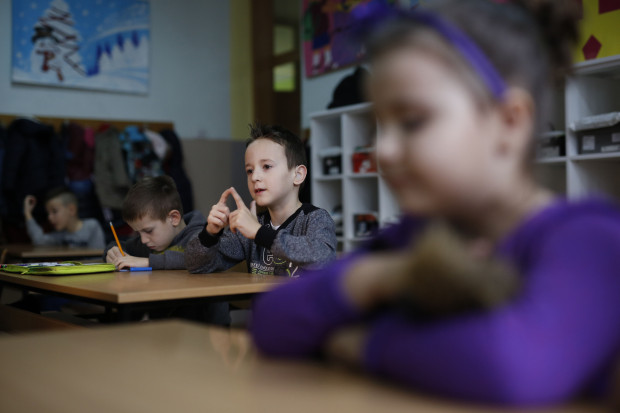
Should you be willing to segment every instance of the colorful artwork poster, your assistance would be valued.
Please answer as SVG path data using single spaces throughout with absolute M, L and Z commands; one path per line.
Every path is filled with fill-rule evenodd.
M 386 4 L 390 7 L 411 8 L 423 5 L 426 1 L 420 0 L 303 0 L 303 25 L 304 31 L 303 46 L 305 73 L 308 78 L 356 64 L 364 59 L 364 49 L 359 39 L 354 34 L 358 24 L 352 12 L 359 7 L 373 7 L 372 3 Z
M 582 19 L 580 23 L 580 40 L 575 55 L 576 62 L 612 56 L 620 54 L 620 43 L 618 40 L 618 28 L 620 24 L 620 0 L 577 0 L 582 12 Z
M 148 0 L 12 0 L 12 82 L 145 94 L 149 91 L 149 47 L 150 35 L 149 22 L 150 10 Z

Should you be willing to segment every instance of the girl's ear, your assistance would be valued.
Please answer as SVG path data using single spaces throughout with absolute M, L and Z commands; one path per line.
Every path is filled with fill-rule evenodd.
M 295 171 L 294 184 L 297 185 L 301 185 L 304 181 L 306 177 L 307 173 L 307 167 L 303 165 L 299 165 L 295 167 Z
M 168 218 L 173 226 L 178 226 L 183 218 L 181 213 L 177 210 L 171 210 L 168 215 Z
M 503 101 L 500 104 L 500 117 L 502 125 L 502 132 L 500 138 L 500 142 L 499 149 L 504 153 L 515 150 L 522 151 L 529 147 L 529 143 L 532 137 L 534 127 L 535 105 L 530 93 L 523 89 L 516 87 L 512 87 L 506 91 Z

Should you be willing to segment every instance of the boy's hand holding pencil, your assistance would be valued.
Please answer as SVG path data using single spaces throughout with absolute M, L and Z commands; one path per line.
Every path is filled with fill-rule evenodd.
M 109 249 L 106 255 L 106 262 L 114 264 L 117 270 L 125 268 L 136 267 L 149 267 L 149 258 L 135 257 L 130 255 L 126 255 L 122 249 L 122 247 L 115 230 L 111 221 L 110 226 L 116 242 L 118 246 Z
M 131 256 L 131 255 L 121 253 L 121 251 L 118 247 L 114 247 L 109 249 L 106 255 L 106 262 L 114 264 L 117 270 L 134 267 L 149 267 L 149 259 L 147 258 Z

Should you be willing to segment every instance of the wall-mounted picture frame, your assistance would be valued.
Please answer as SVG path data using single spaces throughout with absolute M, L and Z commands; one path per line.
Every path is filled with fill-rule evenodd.
M 302 8 L 303 42 L 304 67 L 306 77 L 312 77 L 358 64 L 365 56 L 364 49 L 361 41 L 355 33 L 358 26 L 356 9 L 376 6 L 372 3 L 407 9 L 417 7 L 431 0 L 325 0 L 303 0 Z
M 149 0 L 12 0 L 12 82 L 19 83 L 144 94 L 149 91 L 150 9 Z

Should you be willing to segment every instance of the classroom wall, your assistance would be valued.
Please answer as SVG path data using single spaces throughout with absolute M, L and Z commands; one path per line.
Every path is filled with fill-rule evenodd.
M 183 139 L 184 164 L 186 172 L 192 183 L 194 194 L 194 207 L 208 217 L 211 207 L 218 201 L 223 191 L 231 186 L 235 187 L 248 206 L 251 201 L 251 197 L 248 190 L 244 164 L 245 142 L 236 140 L 202 139 Z M 229 200 L 230 209 L 236 209 L 233 202 Z
M 246 140 L 248 133 L 248 124 L 254 121 L 253 74 L 251 24 L 251 0 L 229 0 L 230 4 L 230 99 L 231 125 L 231 138 L 237 140 Z
M 24 115 L 142 120 L 162 120 L 174 122 L 178 135 L 184 138 L 202 137 L 227 139 L 231 136 L 230 93 L 230 9 L 228 1 L 216 0 L 150 0 L 151 12 L 151 52 L 150 92 L 147 96 L 17 84 L 11 84 L 11 0 L 0 0 L 0 56 L 4 56 L 0 64 L 0 113 Z
M 346 70 L 340 70 L 312 78 L 307 78 L 304 72 L 302 73 L 301 90 L 301 98 L 302 102 L 301 109 L 301 117 L 302 129 L 310 126 L 309 114 L 319 111 L 326 110 L 329 103 L 332 99 L 332 94 L 334 89 L 341 79 L 353 72 L 356 69 L 353 67 Z M 302 50 L 301 62 L 300 66 L 303 71 L 304 63 L 303 52 Z

